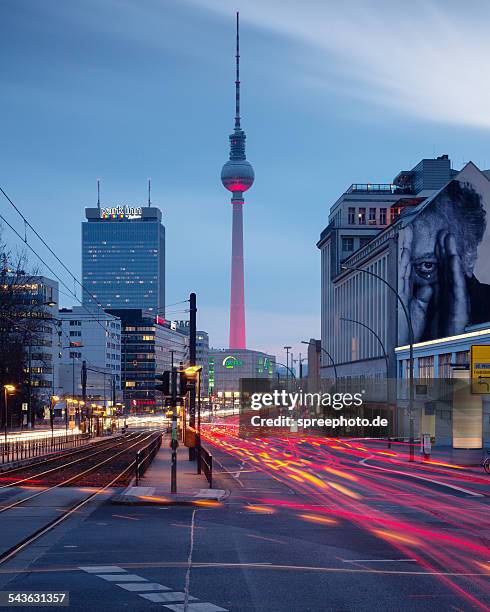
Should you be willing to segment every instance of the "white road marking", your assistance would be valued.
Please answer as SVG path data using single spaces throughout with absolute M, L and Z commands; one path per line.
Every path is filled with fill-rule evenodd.
M 128 574 L 110 574 L 109 575 L 103 574 L 97 574 L 97 577 L 112 582 L 122 581 L 129 582 L 146 582 L 148 581 L 144 578 L 135 574 Z
M 158 593 L 140 594 L 140 598 L 141 597 L 153 602 L 158 603 L 184 602 L 186 598 L 186 594 L 183 592 L 164 592 L 162 593 Z M 189 600 L 195 600 L 196 598 L 189 596 Z
M 194 509 L 192 517 L 191 528 L 191 541 L 186 578 L 186 592 L 173 591 L 169 588 L 159 583 L 149 582 L 146 578 L 130 573 L 118 566 L 78 566 L 81 570 L 113 583 L 117 586 L 155 603 L 161 603 L 166 607 L 176 612 L 229 612 L 228 610 L 208 602 L 199 602 L 197 598 L 190 595 L 188 590 L 190 582 L 190 571 L 192 564 L 192 557 L 194 542 L 195 516 L 198 509 Z M 143 593 L 143 591 L 156 591 L 152 593 Z M 105 574 L 99 572 L 115 572 Z M 174 605 L 164 605 L 173 603 Z
M 417 560 L 415 559 L 349 559 L 342 559 L 342 562 L 349 563 L 358 563 L 362 562 L 366 563 L 367 562 L 371 563 L 376 562 L 417 562 Z
M 185 578 L 185 593 L 184 606 L 187 610 L 189 599 L 190 575 L 192 563 L 192 557 L 194 545 L 195 521 L 196 509 L 194 509 L 192 515 L 191 521 L 190 540 L 190 546 L 189 551 L 187 568 Z
M 172 589 L 158 583 L 146 583 L 136 582 L 138 583 L 117 584 L 116 586 L 120 587 L 126 590 L 135 592 L 144 591 L 171 591 Z
M 235 474 L 227 470 L 224 466 L 216 457 L 217 456 L 213 456 L 213 461 L 217 463 L 225 473 L 227 473 L 233 477 L 236 480 L 237 484 L 238 482 L 243 489 L 244 485 L 240 480 L 239 478 L 235 476 Z
M 479 493 L 474 492 L 467 489 L 446 483 L 422 476 L 404 472 L 401 472 L 397 470 L 393 470 L 372 465 L 365 463 L 367 461 L 371 459 L 376 459 L 376 456 L 369 456 L 369 457 L 362 459 L 359 463 L 373 469 L 376 469 L 387 472 L 404 475 L 409 477 L 434 483 L 435 484 L 456 490 L 475 497 L 484 497 L 484 495 Z
M 103 573 L 122 572 L 126 572 L 126 570 L 118 566 L 81 566 L 78 568 L 88 573 Z
M 183 604 L 169 605 L 163 606 L 175 612 L 229 612 L 228 610 L 210 603 L 204 602 L 190 603 L 186 609 Z

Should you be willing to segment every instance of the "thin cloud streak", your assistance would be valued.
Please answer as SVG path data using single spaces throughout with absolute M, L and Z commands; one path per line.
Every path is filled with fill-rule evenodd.
M 302 3 L 299 10 L 297 0 L 249 0 L 242 8 L 242 21 L 292 38 L 307 45 L 304 57 L 305 75 L 304 83 L 335 90 L 342 95 L 350 95 L 367 103 L 421 119 L 459 125 L 490 128 L 490 84 L 483 71 L 483 65 L 490 53 L 490 41 L 487 30 L 490 14 L 490 4 L 478 0 L 470 5 L 446 0 L 405 3 L 401 1 L 360 0 L 343 4 L 313 0 Z M 231 6 L 222 0 L 189 0 L 199 5 L 231 17 Z

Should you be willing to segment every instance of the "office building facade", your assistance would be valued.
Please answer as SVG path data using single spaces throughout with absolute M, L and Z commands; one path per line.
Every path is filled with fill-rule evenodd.
M 120 319 L 99 309 L 89 310 L 81 306 L 76 306 L 71 308 L 64 308 L 59 310 L 59 317 L 61 337 L 60 358 L 60 393 L 68 395 L 81 395 L 81 367 L 84 360 L 86 362 L 87 372 L 87 397 L 110 397 L 113 384 L 118 392 L 121 388 L 121 323 Z
M 424 159 L 411 170 L 400 172 L 390 184 L 353 184 L 331 207 L 328 226 L 322 231 L 317 247 L 321 250 L 321 348 L 321 378 L 363 378 L 396 377 L 396 361 L 394 350 L 398 343 L 399 327 L 397 297 L 378 276 L 397 289 L 399 280 L 399 264 L 401 244 L 399 240 L 399 233 L 405 222 L 418 213 L 424 205 L 457 175 L 447 155 L 434 159 Z M 360 268 L 365 272 L 359 272 L 351 268 Z
M 164 314 L 165 298 L 165 229 L 162 223 L 162 215 L 159 209 L 151 206 L 139 207 L 125 205 L 121 206 L 85 208 L 86 220 L 82 224 L 82 253 L 83 305 L 92 308 L 99 306 L 105 309 L 141 309 L 145 311 Z
M 178 367 L 181 362 L 186 363 L 188 359 L 188 335 L 172 327 L 171 323 L 158 315 L 146 313 L 139 309 L 109 310 L 109 312 L 121 320 L 122 349 L 121 366 L 122 383 L 125 407 L 127 412 L 151 412 L 161 410 L 164 403 L 160 392 L 155 391 L 155 376 L 171 369 L 172 363 Z

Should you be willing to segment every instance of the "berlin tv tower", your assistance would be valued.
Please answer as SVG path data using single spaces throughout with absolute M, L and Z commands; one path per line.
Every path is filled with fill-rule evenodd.
M 221 174 L 221 180 L 225 188 L 232 192 L 231 204 L 233 209 L 232 234 L 231 291 L 229 349 L 246 349 L 244 289 L 243 229 L 243 208 L 244 202 L 243 193 L 251 187 L 254 181 L 254 171 L 252 165 L 246 160 L 245 149 L 246 136 L 240 124 L 239 32 L 239 14 L 237 11 L 236 22 L 236 78 L 235 82 L 236 94 L 235 131 L 229 136 L 230 144 L 230 158 L 223 166 Z

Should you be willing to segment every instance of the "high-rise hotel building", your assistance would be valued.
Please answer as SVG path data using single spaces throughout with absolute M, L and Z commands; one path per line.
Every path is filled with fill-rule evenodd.
M 140 309 L 146 312 L 159 312 L 163 317 L 165 301 L 165 230 L 160 209 L 152 206 L 138 207 L 124 205 L 109 207 L 99 207 L 85 208 L 86 221 L 82 222 L 82 278 L 85 289 L 82 301 L 84 306 L 94 307 L 97 303 L 105 309 Z

